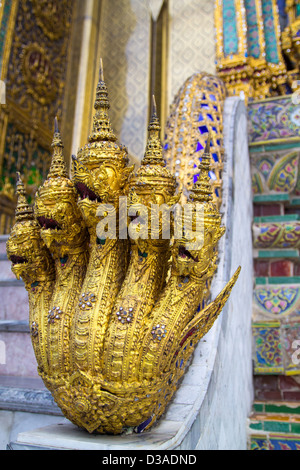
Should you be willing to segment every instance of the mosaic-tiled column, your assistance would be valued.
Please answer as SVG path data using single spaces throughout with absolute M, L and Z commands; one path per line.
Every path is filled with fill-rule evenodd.
M 248 57 L 247 28 L 247 19 L 245 6 L 243 0 L 232 0 L 226 1 L 220 0 L 216 0 L 215 11 L 216 47 L 216 55 L 218 75 L 223 79 L 230 94 L 238 94 L 242 91 L 248 96 L 253 96 L 253 81 L 252 79 L 253 71 L 249 62 Z M 259 41 L 252 40 L 251 45 L 255 55 L 261 56 Z M 257 27 L 257 21 L 252 12 L 252 27 L 251 34 L 254 38 L 254 32 L 260 31 Z
M 281 49 L 281 42 L 280 37 L 281 33 L 280 28 L 278 10 L 276 0 L 262 0 L 262 14 L 264 29 L 265 47 L 266 61 L 268 65 L 268 74 L 270 79 L 271 89 L 278 90 L 280 94 L 286 94 L 287 90 L 285 85 L 287 81 L 287 72 Z
M 299 160 L 300 154 L 300 106 L 293 103 L 290 95 L 249 103 L 248 109 L 249 125 L 249 149 L 251 164 L 254 209 L 253 232 L 253 248 L 255 279 L 252 325 L 253 331 L 253 354 L 254 374 L 259 375 L 300 375 L 300 361 L 296 360 L 295 354 L 300 334 L 300 267 L 299 258 L 300 236 Z
M 273 94 L 285 94 L 284 86 L 287 79 L 285 64 L 281 53 L 279 20 L 276 0 L 232 0 L 226 1 L 216 0 L 215 19 L 217 46 L 217 68 L 219 76 L 224 79 L 230 94 L 239 94 L 242 90 L 248 98 L 264 98 Z

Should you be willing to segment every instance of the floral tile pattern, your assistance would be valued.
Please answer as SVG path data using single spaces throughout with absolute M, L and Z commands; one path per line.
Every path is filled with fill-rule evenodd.
M 290 137 L 300 137 L 300 106 L 293 104 L 290 95 L 285 97 L 281 97 L 263 102 L 251 102 L 248 107 L 249 125 L 249 142 L 252 144 L 267 141 L 271 141 L 275 139 L 286 139 Z
M 300 221 L 289 222 L 269 222 L 254 223 L 252 227 L 253 239 L 253 244 L 255 248 L 300 248 Z
M 260 322 L 258 323 L 253 323 L 252 326 L 254 345 L 253 344 L 254 356 L 253 358 L 254 362 L 254 373 L 261 373 L 266 374 L 270 373 L 274 374 L 283 373 L 284 369 L 283 364 L 283 357 L 281 348 L 280 327 L 280 322 Z
M 283 193 L 290 193 L 294 191 L 296 187 L 299 174 L 299 161 L 300 149 L 294 148 L 287 151 L 278 151 L 274 150 L 269 152 L 253 153 L 250 156 L 251 160 L 252 190 L 254 194 Z

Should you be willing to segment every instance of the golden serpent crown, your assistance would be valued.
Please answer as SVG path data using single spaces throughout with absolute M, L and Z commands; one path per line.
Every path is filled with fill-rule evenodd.
M 209 176 L 210 168 L 210 163 L 211 159 L 210 152 L 210 133 L 207 139 L 206 146 L 203 153 L 199 167 L 200 172 L 199 177 L 194 184 L 190 193 L 188 203 L 201 204 L 203 209 L 203 213 L 205 228 L 212 229 L 215 227 L 219 227 L 221 222 L 221 217 L 218 209 L 214 203 L 213 204 L 212 187 Z
M 77 154 L 77 160 L 89 169 L 99 168 L 102 163 L 110 163 L 113 165 L 118 165 L 125 166 L 128 162 L 128 153 L 126 147 L 117 143 L 117 138 L 113 132 L 108 113 L 110 107 L 107 88 L 104 78 L 102 60 L 101 58 L 100 63 L 99 80 L 97 86 L 94 107 L 96 111 L 93 117 L 93 124 L 92 131 L 88 138 L 88 142 L 81 148 L 79 150 Z
M 139 167 L 135 173 L 130 179 L 130 188 L 137 190 L 139 193 L 151 191 L 162 194 L 166 202 L 174 193 L 177 185 L 175 176 L 171 174 L 166 165 L 162 152 L 162 147 L 160 139 L 160 131 L 161 129 L 157 113 L 155 100 L 153 96 L 153 105 L 152 116 L 148 128 L 148 138 L 144 156 Z
M 51 164 L 47 178 L 37 192 L 37 197 L 45 199 L 49 197 L 53 198 L 58 197 L 67 197 L 71 195 L 75 198 L 77 196 L 74 184 L 69 178 L 67 172 L 63 152 L 63 148 L 64 148 L 60 132 L 58 126 L 58 121 L 55 117 L 54 126 L 54 133 L 52 143 L 51 145 L 53 149 Z

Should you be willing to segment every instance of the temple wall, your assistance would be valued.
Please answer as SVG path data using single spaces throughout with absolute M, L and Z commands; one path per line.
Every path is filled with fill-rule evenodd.
M 102 4 L 99 43 L 99 56 L 103 58 L 104 75 L 107 85 L 111 104 L 110 117 L 112 125 L 122 144 L 127 146 L 130 154 L 137 159 L 141 159 L 144 151 L 147 134 L 148 116 L 149 83 L 150 63 L 150 36 L 151 16 L 145 2 L 141 2 L 137 0 L 103 0 Z
M 169 13 L 170 17 L 169 26 L 169 42 L 168 65 L 168 101 L 170 105 L 177 91 L 185 80 L 194 73 L 204 71 L 208 73 L 215 74 L 215 43 L 214 20 L 214 0 L 173 0 L 169 0 Z
M 242 268 L 239 278 L 217 323 L 204 339 L 207 342 L 200 343 L 202 360 L 206 357 L 206 361 L 211 363 L 211 375 L 198 416 L 189 434 L 191 434 L 198 421 L 200 425 L 199 438 L 195 448 L 200 449 L 246 449 L 247 439 L 245 424 L 252 404 L 253 396 L 251 353 L 252 275 L 252 266 L 251 249 L 252 245 L 251 230 L 251 218 L 252 214 L 250 169 L 248 151 L 246 110 L 243 102 L 235 98 L 229 98 L 225 101 L 224 122 L 224 140 L 226 164 L 224 172 L 223 200 L 228 204 L 223 221 L 227 229 L 224 239 L 220 241 L 220 263 L 215 281 L 212 287 L 212 298 L 217 294 L 239 264 Z
M 151 71 L 151 11 L 144 2 L 137 0 L 102 0 L 99 42 L 96 53 L 103 58 L 104 74 L 108 88 L 111 105 L 110 116 L 113 127 L 121 142 L 128 147 L 129 152 L 134 161 L 140 161 L 144 153 L 147 134 L 150 92 L 149 78 Z M 163 98 L 166 104 L 166 109 L 162 116 L 162 124 L 176 93 L 182 84 L 188 77 L 197 72 L 204 71 L 215 74 L 214 0 L 169 0 L 169 12 L 167 30 L 167 53 L 162 58 L 165 73 L 162 79 L 166 90 Z

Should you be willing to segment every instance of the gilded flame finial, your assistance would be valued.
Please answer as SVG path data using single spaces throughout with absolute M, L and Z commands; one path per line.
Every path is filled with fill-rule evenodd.
M 59 177 L 67 177 L 67 173 L 64 158 L 62 153 L 63 145 L 60 132 L 59 130 L 57 117 L 55 117 L 54 124 L 54 134 L 52 142 L 53 154 L 50 168 L 48 178 Z
M 116 141 L 117 139 L 112 129 L 108 114 L 108 111 L 110 107 L 108 96 L 108 92 L 106 84 L 104 80 L 103 65 L 102 57 L 100 60 L 99 75 L 99 80 L 97 85 L 96 94 L 96 99 L 94 105 L 96 112 L 93 119 L 93 127 L 92 132 L 88 139 L 90 143 L 104 140 L 109 141 Z
M 38 196 L 44 196 L 48 197 L 56 193 L 64 194 L 68 191 L 75 192 L 74 186 L 68 176 L 65 162 L 63 154 L 63 145 L 60 132 L 59 130 L 57 116 L 54 121 L 54 134 L 52 144 L 53 151 L 52 158 L 49 171 L 46 179 L 43 184 L 38 191 Z
M 160 139 L 160 131 L 161 129 L 157 113 L 156 103 L 154 95 L 152 97 L 152 115 L 148 127 L 148 139 L 145 154 L 143 159 L 141 163 L 143 165 L 151 164 L 151 165 L 155 164 L 156 165 L 165 166 L 165 161 L 162 154 L 162 147 Z
M 100 58 L 100 62 L 99 75 L 99 80 L 103 82 L 104 82 L 104 77 L 103 66 L 103 62 L 102 58 Z
M 99 169 L 99 165 L 104 163 L 125 167 L 128 162 L 128 153 L 126 148 L 117 142 L 117 138 L 113 131 L 110 121 L 108 112 L 110 107 L 107 88 L 106 84 L 104 80 L 103 65 L 102 59 L 100 59 L 99 75 L 99 79 L 96 90 L 96 97 L 94 105 L 95 111 L 93 118 L 93 124 L 91 133 L 86 144 L 78 150 L 77 155 L 78 162 L 86 166 L 88 170 L 92 170 Z
M 33 209 L 28 203 L 26 196 L 25 188 L 19 172 L 16 173 L 17 177 L 16 184 L 17 204 L 15 212 L 16 218 L 16 222 L 27 220 L 33 220 L 34 216 L 33 215 Z
M 54 133 L 52 142 L 51 146 L 54 148 L 63 148 L 63 145 L 60 132 L 59 130 L 58 121 L 57 117 L 55 117 L 54 122 Z
M 148 128 L 148 137 L 144 156 L 141 162 L 141 166 L 137 170 L 134 177 L 131 180 L 131 187 L 136 185 L 146 189 L 150 189 L 152 191 L 158 191 L 162 190 L 167 192 L 169 196 L 174 194 L 176 187 L 176 179 L 167 168 L 163 157 L 162 148 L 160 137 L 160 129 L 161 129 L 157 113 L 155 99 L 153 95 L 152 100 L 152 113 Z
M 198 179 L 193 186 L 190 197 L 194 202 L 207 203 L 212 201 L 212 191 L 209 174 L 210 168 L 210 146 L 211 136 L 209 132 L 203 155 L 200 163 L 198 167 L 200 170 L 200 174 Z

